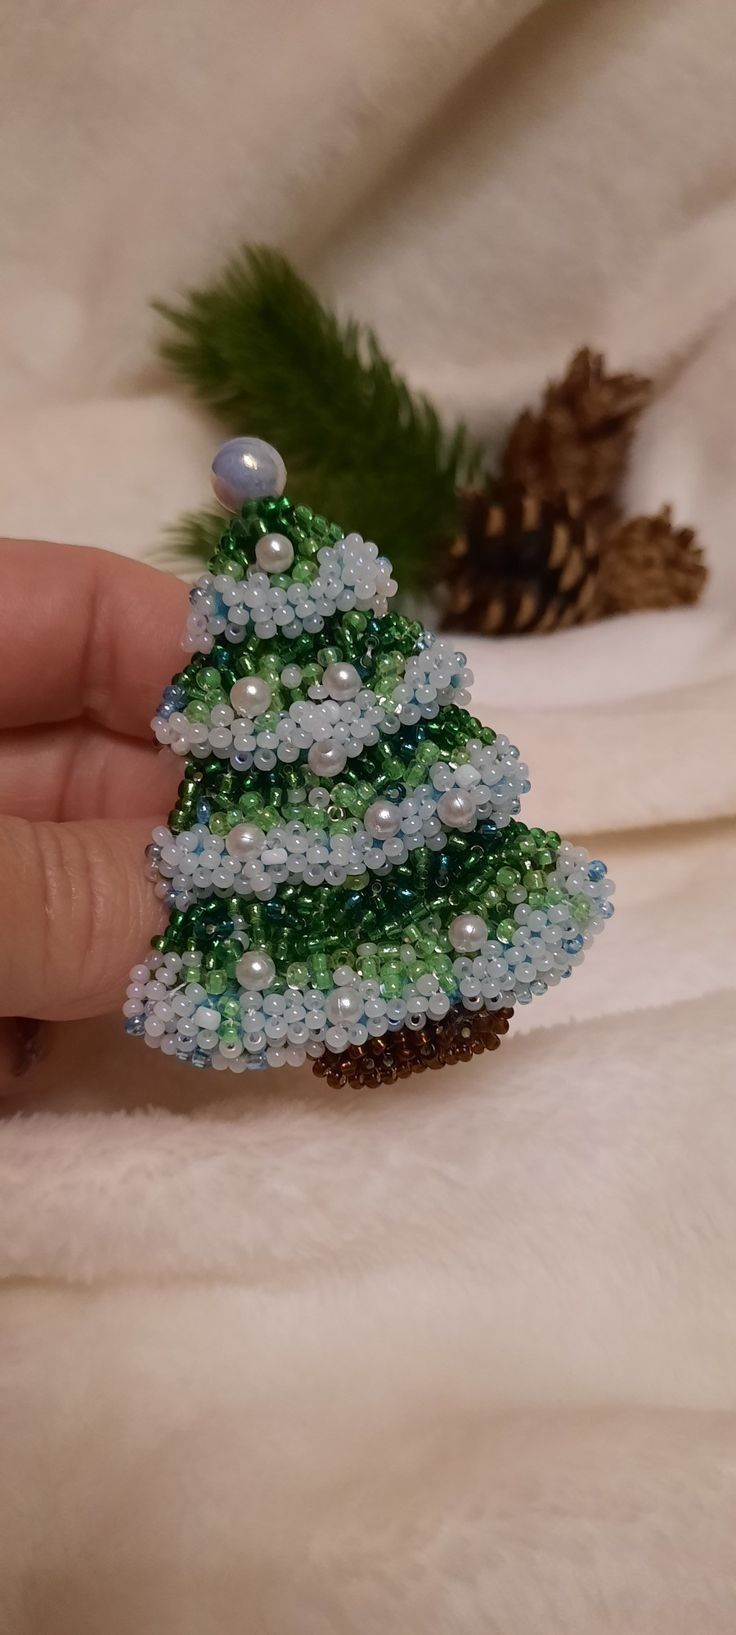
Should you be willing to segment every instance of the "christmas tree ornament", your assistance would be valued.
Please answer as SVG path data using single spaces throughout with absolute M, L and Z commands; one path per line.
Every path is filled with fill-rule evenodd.
M 146 867 L 170 918 L 146 958 L 132 969 L 124 1008 L 126 1032 L 194 1067 L 239 1070 L 308 1063 L 333 1086 L 385 1083 L 497 1048 L 517 1004 L 526 1004 L 569 977 L 614 910 L 605 865 L 551 831 L 525 825 L 518 816 L 530 777 L 514 745 L 469 714 L 471 673 L 457 645 L 390 609 L 397 588 L 390 563 L 376 545 L 282 496 L 280 463 L 273 450 L 248 439 L 250 464 L 215 459 L 212 479 L 235 501 L 235 488 L 271 473 L 272 493 L 245 496 L 224 530 L 208 570 L 193 587 L 184 644 L 190 660 L 166 688 L 152 724 L 157 741 L 182 759 L 183 777 L 169 822 L 154 829 Z

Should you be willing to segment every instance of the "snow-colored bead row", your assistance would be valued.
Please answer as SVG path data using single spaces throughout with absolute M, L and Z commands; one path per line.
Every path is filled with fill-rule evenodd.
M 229 574 L 202 574 L 190 596 L 191 607 L 183 645 L 187 651 L 210 652 L 216 639 L 223 635 L 234 644 L 242 641 L 250 632 L 267 641 L 279 632 L 290 639 L 305 631 L 316 634 L 335 613 L 356 609 L 383 615 L 397 587 L 388 558 L 379 554 L 378 546 L 353 532 L 331 546 L 323 546 L 317 553 L 318 572 L 310 582 L 287 573 L 288 586 L 273 584 L 271 576 L 256 565 L 240 580 Z
M 570 893 L 569 900 L 540 910 L 518 903 L 513 916 L 517 927 L 510 942 L 488 937 L 486 923 L 473 911 L 457 916 L 447 929 L 448 947 L 457 954 L 452 965 L 452 993 L 431 970 L 415 979 L 408 975 L 399 996 L 386 998 L 378 981 L 364 979 L 349 965 L 333 971 L 333 986 L 326 994 L 317 988 L 288 987 L 284 993 L 268 991 L 276 971 L 268 955 L 258 950 L 245 950 L 238 967 L 240 1012 L 237 1022 L 225 1021 L 217 1002 L 198 981 L 199 963 L 197 955 L 152 954 L 146 963 L 133 968 L 125 1009 L 127 1031 L 142 1034 L 149 1045 L 202 1066 L 236 1069 L 301 1064 L 327 1050 L 336 1053 L 402 1026 L 419 1029 L 427 1019 L 441 1020 L 455 1002 L 470 1011 L 526 1004 L 569 976 L 614 910 L 608 899 L 612 889 L 601 863 L 590 864 L 582 848 L 566 847 L 563 866 L 548 873 L 547 880 Z M 580 909 L 571 897 L 586 899 L 586 923 L 581 929 Z M 370 944 L 357 952 L 375 952 Z
M 368 870 L 381 874 L 406 861 L 412 851 L 424 845 L 435 851 L 444 849 L 449 829 L 471 832 L 481 822 L 493 821 L 497 829 L 506 826 L 519 807 L 519 794 L 529 789 L 525 768 L 499 740 L 492 746 L 475 745 L 469 761 L 454 768 L 440 761 L 431 768 L 428 780 L 398 803 L 376 798 L 351 833 L 334 832 L 327 826 L 314 829 L 295 819 L 264 831 L 256 822 L 242 821 L 223 836 L 213 834 L 205 822 L 176 835 L 163 826 L 156 828 L 147 857 L 163 886 L 159 893 L 169 907 L 182 910 L 212 895 L 229 896 L 234 891 L 246 899 L 268 900 L 284 882 L 338 886 Z M 325 788 L 310 792 L 311 805 L 325 806 L 331 797 Z
M 182 756 L 190 754 L 201 760 L 213 753 L 227 760 L 238 770 L 246 770 L 252 763 L 269 770 L 277 760 L 289 764 L 306 754 L 315 773 L 327 776 L 339 775 L 349 758 L 354 758 L 384 735 L 437 716 L 441 707 L 451 704 L 462 707 L 469 703 L 472 677 L 463 654 L 457 652 L 452 644 L 438 637 L 429 648 L 407 660 L 404 673 L 384 704 L 372 688 L 363 685 L 353 665 L 336 663 L 327 666 L 320 681 L 308 687 L 309 698 L 294 700 L 273 726 L 261 721 L 271 702 L 271 688 L 260 676 L 243 677 L 232 687 L 229 704 L 219 703 L 212 708 L 208 722 L 189 720 L 183 710 L 171 708 L 166 698 L 151 722 L 157 741 Z

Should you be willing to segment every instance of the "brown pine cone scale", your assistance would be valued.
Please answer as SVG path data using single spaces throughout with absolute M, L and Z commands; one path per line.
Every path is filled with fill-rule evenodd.
M 598 534 L 596 528 L 563 500 L 555 504 L 537 499 L 517 484 L 496 485 L 486 494 L 472 492 L 462 502 L 464 531 L 451 548 L 443 628 L 490 634 L 505 634 L 549 631 L 588 619 L 593 605 L 598 564 Z

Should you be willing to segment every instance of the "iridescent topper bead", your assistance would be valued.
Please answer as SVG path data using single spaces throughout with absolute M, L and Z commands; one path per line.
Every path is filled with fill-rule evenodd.
M 248 501 L 280 496 L 284 492 L 287 475 L 284 461 L 276 449 L 262 439 L 251 437 L 238 437 L 225 442 L 216 453 L 211 470 L 212 487 L 217 498 L 226 510 L 236 513 Z

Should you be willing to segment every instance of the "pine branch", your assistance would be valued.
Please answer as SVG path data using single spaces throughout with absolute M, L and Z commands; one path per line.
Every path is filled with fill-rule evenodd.
M 231 262 L 218 284 L 188 293 L 180 307 L 157 304 L 169 327 L 161 352 L 205 402 L 221 414 L 231 434 L 252 433 L 276 444 L 287 463 L 290 494 L 341 524 L 376 539 L 392 558 L 402 587 L 409 590 L 427 578 L 427 553 L 455 531 L 456 491 L 478 473 L 482 457 L 461 425 L 448 434 L 429 400 L 412 392 L 382 352 L 373 331 L 351 320 L 341 321 L 325 307 L 283 256 L 267 248 L 249 248 Z M 195 538 L 188 523 L 183 531 L 192 546 Z
M 195 562 L 206 562 L 217 549 L 228 520 L 221 512 L 203 510 L 183 513 L 176 522 L 166 529 L 159 555 L 169 558 L 193 558 Z

